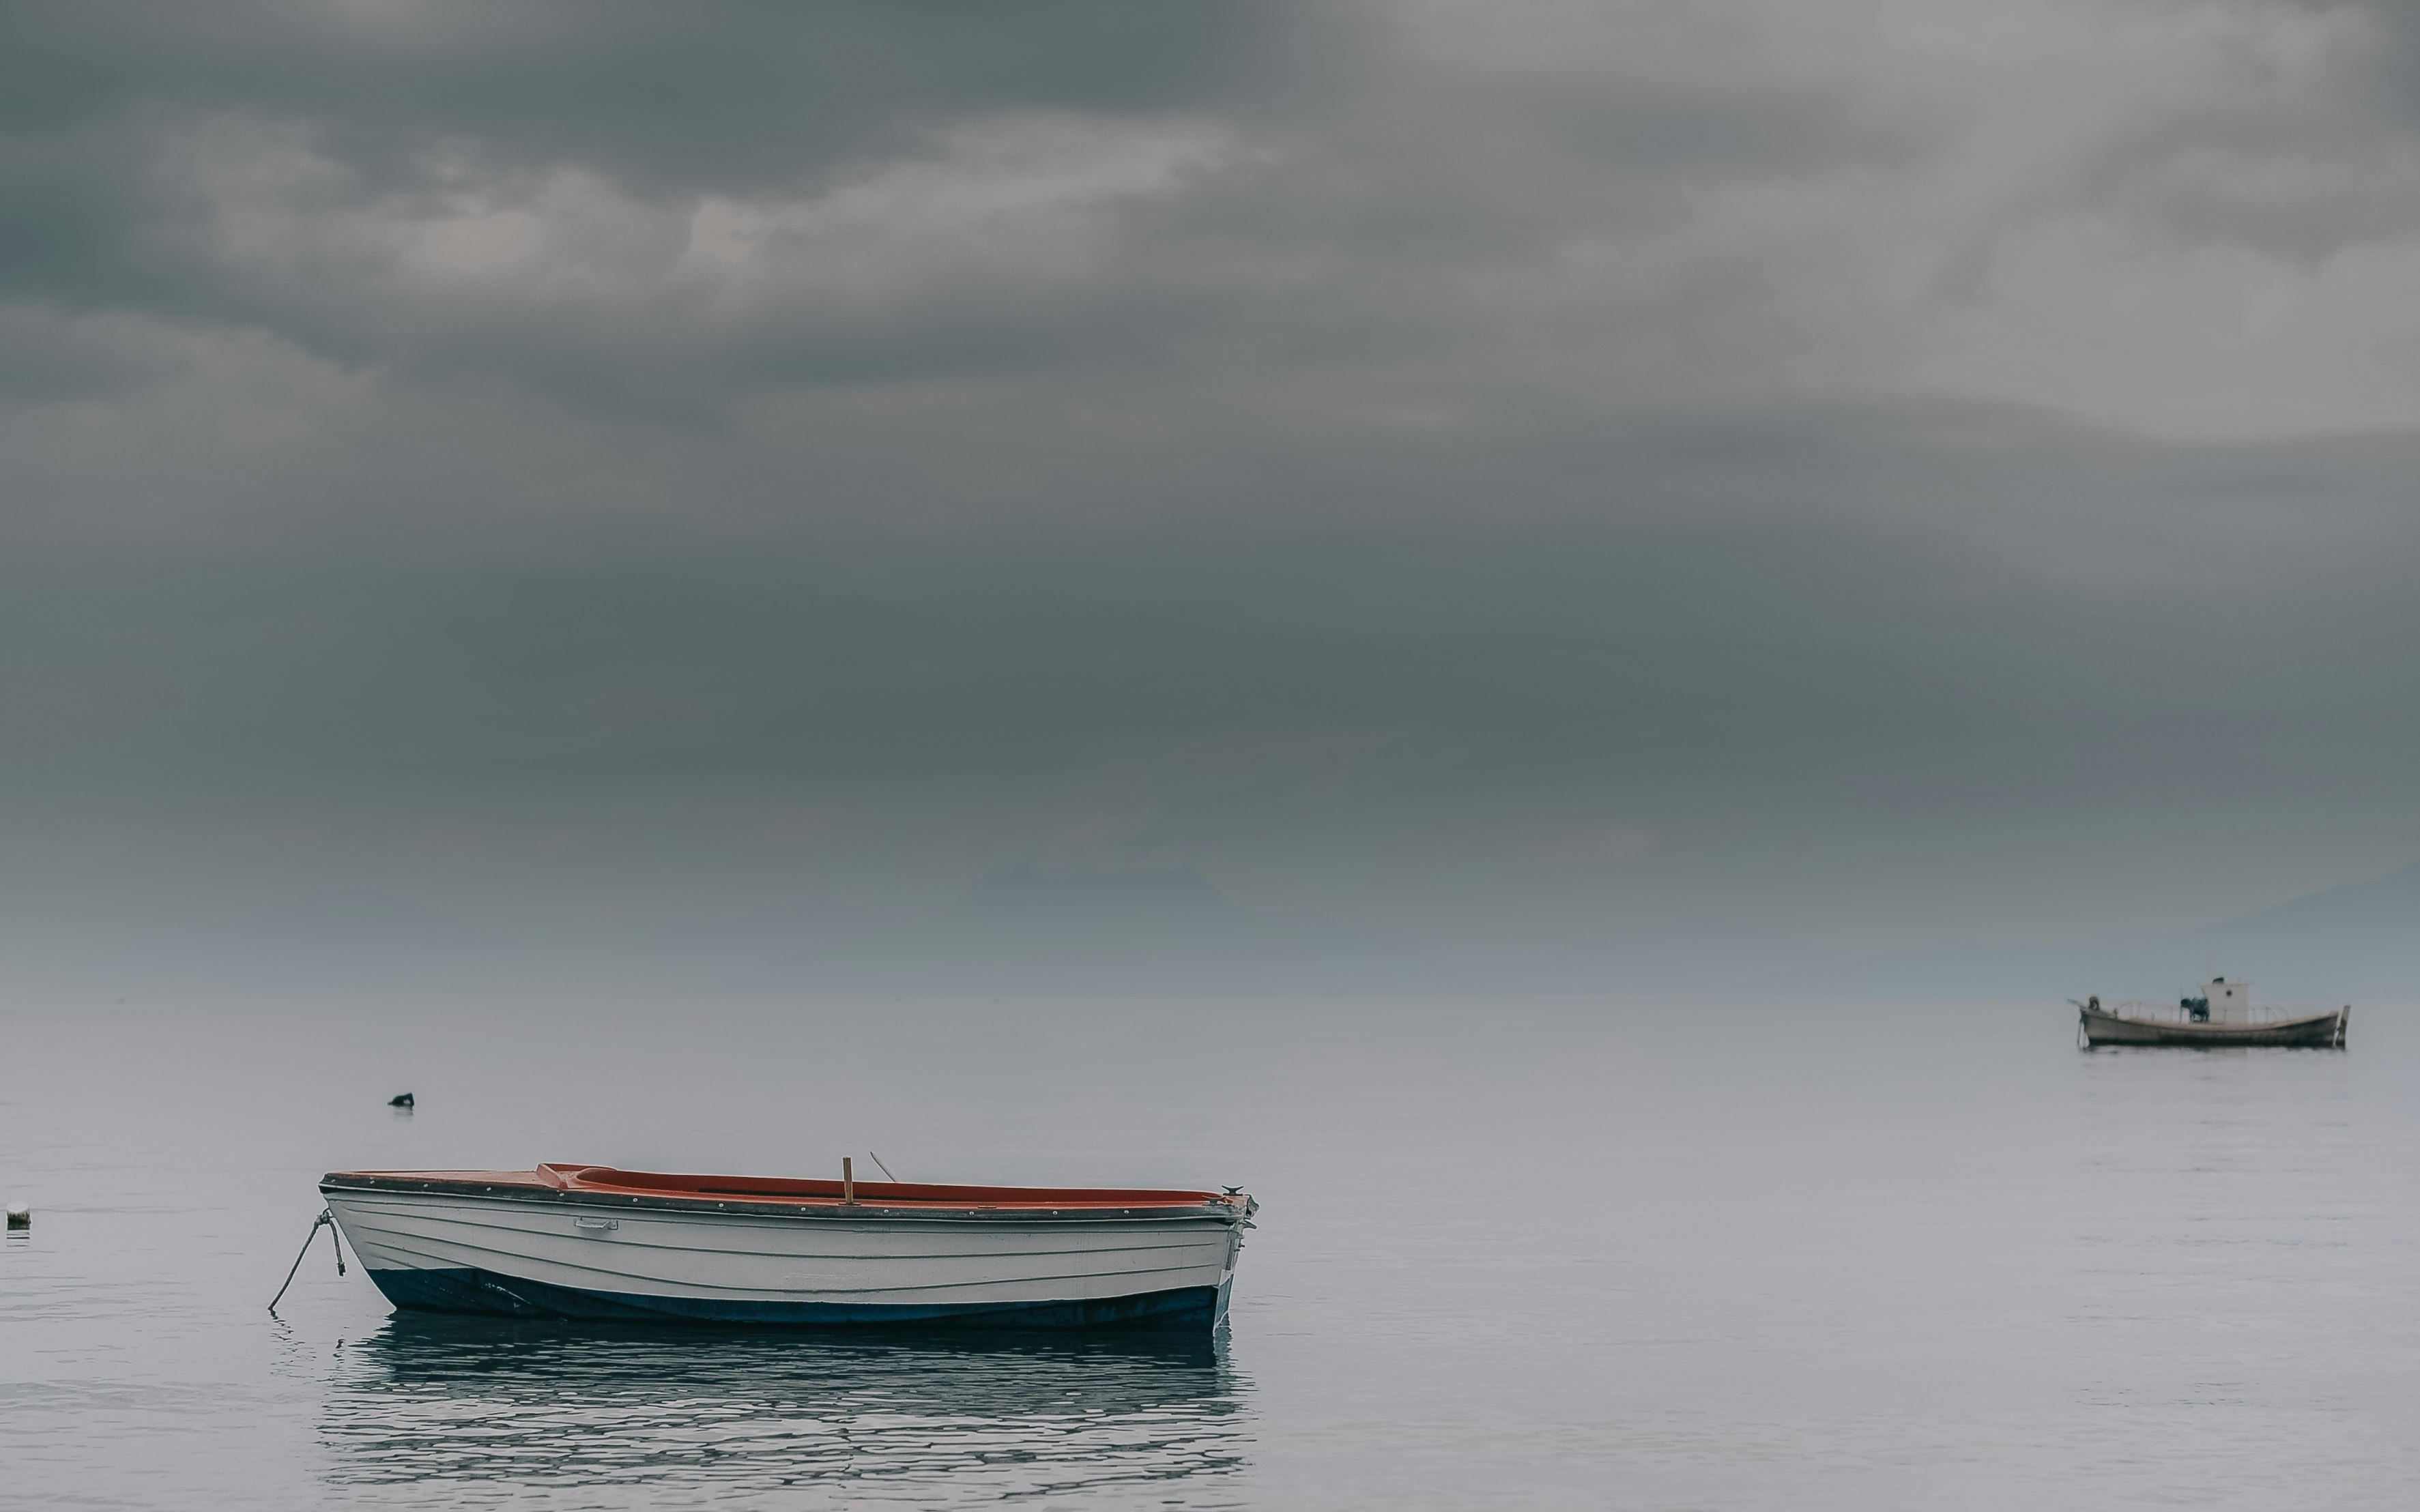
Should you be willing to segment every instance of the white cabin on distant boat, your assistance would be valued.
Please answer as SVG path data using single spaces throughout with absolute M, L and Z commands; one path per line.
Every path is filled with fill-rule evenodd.
M 2203 995 L 2210 1022 L 2222 1025 L 2242 1025 L 2251 1022 L 2251 982 L 2243 980 L 2230 981 L 2223 977 L 2213 977 L 2205 985 Z

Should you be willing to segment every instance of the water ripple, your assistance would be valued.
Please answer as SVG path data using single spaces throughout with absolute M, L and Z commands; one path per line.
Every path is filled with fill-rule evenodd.
M 1215 1345 L 1145 1340 L 865 1340 L 399 1317 L 345 1350 L 320 1421 L 334 1486 L 413 1489 L 431 1503 L 479 1504 L 535 1493 L 644 1488 L 652 1503 L 815 1488 L 850 1502 L 1045 1498 L 1121 1487 L 1162 1489 L 1151 1498 L 1193 1505 L 1226 1504 L 1221 1485 L 1247 1463 L 1247 1383 Z

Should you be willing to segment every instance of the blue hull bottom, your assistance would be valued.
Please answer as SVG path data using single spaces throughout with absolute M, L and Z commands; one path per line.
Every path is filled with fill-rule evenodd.
M 431 1270 L 371 1270 L 372 1280 L 397 1308 L 416 1311 L 597 1321 L 639 1321 L 852 1328 L 908 1325 L 923 1327 L 1065 1328 L 1139 1324 L 1209 1329 L 1224 1315 L 1227 1288 L 1198 1287 L 1091 1301 L 898 1306 L 803 1303 L 766 1303 L 658 1297 L 571 1288 L 466 1268 Z

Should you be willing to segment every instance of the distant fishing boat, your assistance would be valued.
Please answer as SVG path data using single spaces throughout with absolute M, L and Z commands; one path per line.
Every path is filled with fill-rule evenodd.
M 2175 1005 L 2133 999 L 2104 1008 L 2098 995 L 2079 1004 L 2080 1032 L 2086 1048 L 2103 1045 L 2147 1045 L 2196 1047 L 2241 1046 L 2346 1048 L 2350 1005 L 2329 1009 L 2309 1005 L 2252 1005 L 2249 982 L 2213 977 L 2195 995 L 2180 997 Z
M 1242 1232 L 1258 1205 L 1249 1194 L 1170 1190 L 1018 1188 L 856 1181 L 845 1164 L 844 1180 L 656 1174 L 573 1165 L 541 1165 L 530 1171 L 335 1171 L 319 1183 L 330 1212 L 383 1294 L 399 1309 L 548 1318 L 784 1325 L 974 1324 L 1056 1328 L 1147 1322 L 1212 1328 L 1226 1315 Z

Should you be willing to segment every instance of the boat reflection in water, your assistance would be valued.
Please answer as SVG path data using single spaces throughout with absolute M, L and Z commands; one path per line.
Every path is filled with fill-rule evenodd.
M 1152 1488 L 1151 1500 L 1179 1493 L 1171 1482 L 1222 1480 L 1243 1468 L 1249 1444 L 1249 1384 L 1226 1360 L 1223 1341 L 1101 1336 L 835 1338 L 648 1325 L 583 1325 L 402 1314 L 344 1350 L 322 1421 L 334 1487 L 413 1487 L 413 1501 L 484 1501 L 582 1489 L 630 1488 L 669 1502 L 709 1491 L 719 1499 L 785 1490 L 783 1504 L 888 1500 L 981 1502 Z

